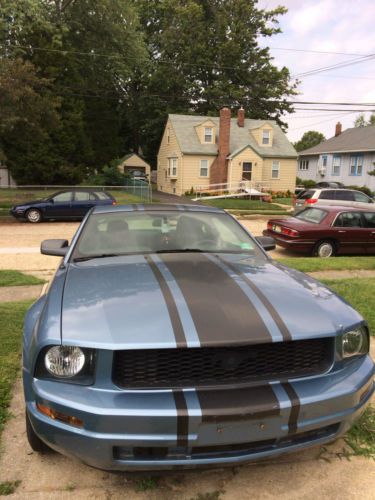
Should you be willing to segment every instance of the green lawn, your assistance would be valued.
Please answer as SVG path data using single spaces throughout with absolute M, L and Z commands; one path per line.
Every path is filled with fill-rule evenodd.
M 348 279 L 336 279 L 332 280 L 328 279 L 319 280 L 346 299 L 368 322 L 372 335 L 375 335 L 375 309 L 374 305 L 375 289 L 375 278 L 352 278 Z
M 271 200 L 275 203 L 278 203 L 286 205 L 292 206 L 292 202 L 293 198 L 274 198 Z
M 10 302 L 0 304 L 0 433 L 5 422 L 9 417 L 8 407 L 10 402 L 11 390 L 15 380 L 20 370 L 22 325 L 26 311 L 30 306 L 32 302 L 29 301 L 25 302 Z
M 284 210 L 278 206 L 271 203 L 264 202 L 257 200 L 252 200 L 236 199 L 232 199 L 222 199 L 204 200 L 203 199 L 201 203 L 212 206 L 225 209 L 253 210 L 274 211 L 278 212 Z
M 46 281 L 33 276 L 27 275 L 22 273 L 18 271 L 10 270 L 0 270 L 0 287 L 11 286 L 34 285 L 42 284 Z
M 287 258 L 280 259 L 279 262 L 303 272 L 310 272 L 332 270 L 375 270 L 375 259 L 373 256 L 369 257 L 338 257 L 323 259 L 318 257 L 314 258 L 307 257 Z

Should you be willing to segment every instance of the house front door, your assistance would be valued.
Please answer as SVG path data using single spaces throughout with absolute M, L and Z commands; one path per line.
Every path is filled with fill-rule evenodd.
M 243 169 L 242 176 L 243 180 L 247 180 L 251 181 L 252 175 L 252 162 L 243 162 L 242 167 L 243 165 Z

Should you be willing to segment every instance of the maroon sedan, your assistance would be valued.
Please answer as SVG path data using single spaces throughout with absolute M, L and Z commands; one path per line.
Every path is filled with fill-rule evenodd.
M 320 257 L 328 257 L 338 254 L 375 254 L 375 211 L 348 207 L 331 206 L 309 207 L 292 217 L 284 219 L 270 219 L 267 224 L 267 230 L 263 231 L 264 235 L 271 236 L 275 239 L 277 244 L 285 248 L 301 252 L 307 252 Z

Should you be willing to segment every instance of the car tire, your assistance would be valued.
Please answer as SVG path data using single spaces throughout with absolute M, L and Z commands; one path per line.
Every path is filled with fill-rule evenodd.
M 37 223 L 41 221 L 42 219 L 42 215 L 40 211 L 38 209 L 32 208 L 27 211 L 26 216 L 27 220 L 32 223 Z
M 322 258 L 328 258 L 334 256 L 336 252 L 336 247 L 333 241 L 327 240 L 322 240 L 315 245 L 313 252 L 313 256 L 316 256 Z
M 37 435 L 34 430 L 30 421 L 27 411 L 25 411 L 26 433 L 29 444 L 33 451 L 43 454 L 48 453 L 52 451 Z

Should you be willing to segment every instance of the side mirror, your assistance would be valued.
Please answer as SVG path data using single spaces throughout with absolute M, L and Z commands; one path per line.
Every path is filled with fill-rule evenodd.
M 258 243 L 262 246 L 262 248 L 266 251 L 274 250 L 276 247 L 276 245 L 275 241 L 272 237 L 266 236 L 261 236 L 255 238 Z
M 41 246 L 41 253 L 46 255 L 57 256 L 65 256 L 69 248 L 68 244 L 69 244 L 68 240 L 62 239 L 50 239 L 42 241 Z

